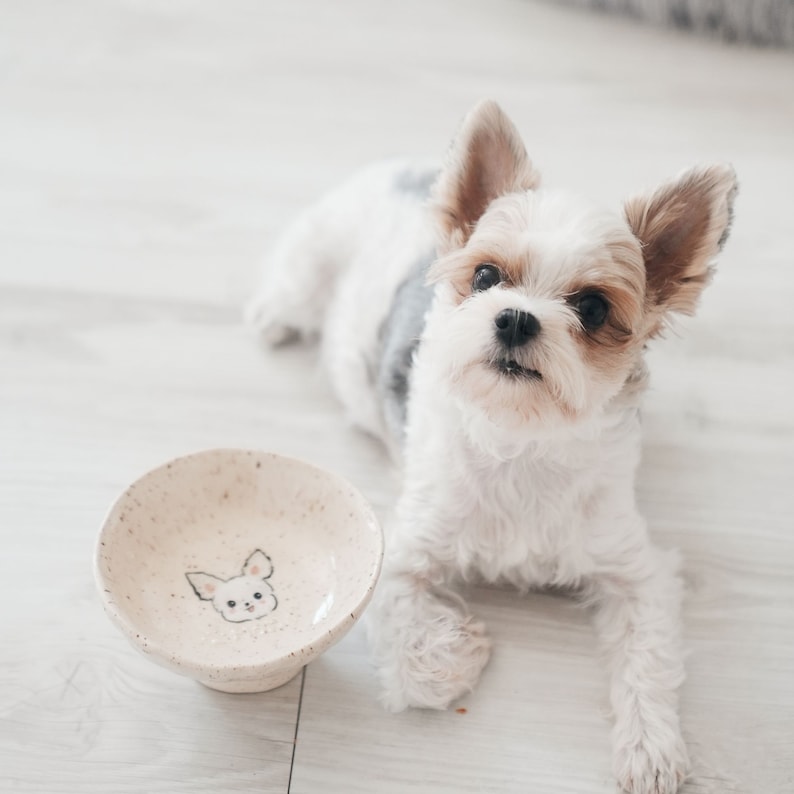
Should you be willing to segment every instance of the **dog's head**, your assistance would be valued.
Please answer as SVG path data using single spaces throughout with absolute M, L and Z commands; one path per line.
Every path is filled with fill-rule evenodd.
M 474 404 L 500 426 L 575 424 L 601 410 L 635 372 L 645 343 L 660 332 L 672 312 L 692 313 L 711 274 L 711 263 L 727 238 L 737 184 L 731 167 L 716 166 L 691 170 L 648 195 L 627 201 L 622 214 L 604 211 L 565 194 L 544 190 L 514 126 L 494 102 L 483 102 L 466 118 L 434 189 L 433 202 L 439 229 L 439 257 L 429 272 L 430 281 L 439 285 L 435 308 L 428 319 L 427 338 L 435 360 L 458 397 Z
M 196 594 L 201 600 L 211 601 L 214 607 L 227 621 L 236 623 L 256 620 L 267 615 L 277 608 L 278 603 L 272 587 L 267 581 L 273 574 L 273 565 L 269 556 L 257 549 L 245 561 L 241 575 L 226 580 L 205 572 L 190 572 L 185 575 Z

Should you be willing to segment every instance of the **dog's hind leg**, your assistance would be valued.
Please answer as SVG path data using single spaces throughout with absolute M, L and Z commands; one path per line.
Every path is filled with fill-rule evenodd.
M 265 260 L 259 288 L 246 309 L 246 320 L 267 344 L 276 345 L 297 339 L 310 339 L 325 332 L 329 306 L 336 300 L 342 280 L 358 267 L 362 271 L 346 289 L 344 311 L 355 318 L 360 313 L 385 315 L 392 294 L 420 253 L 426 253 L 429 236 L 423 204 L 426 194 L 406 191 L 406 179 L 423 177 L 422 191 L 430 190 L 425 183 L 435 174 L 435 170 L 399 162 L 377 164 L 360 172 L 300 214 L 288 227 Z M 363 332 L 370 338 L 376 331 L 367 327 Z M 358 339 L 363 330 L 357 327 Z
M 335 193 L 301 213 L 286 230 L 264 262 L 259 288 L 246 308 L 246 321 L 267 345 L 274 346 L 301 339 L 311 339 L 320 333 L 331 294 L 335 287 L 338 275 L 350 253 L 345 243 L 345 230 Z

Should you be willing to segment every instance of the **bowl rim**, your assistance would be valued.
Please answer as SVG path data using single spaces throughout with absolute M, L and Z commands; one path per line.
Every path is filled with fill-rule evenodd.
M 229 680 L 223 673 L 232 673 L 235 680 L 261 676 L 263 668 L 275 668 L 291 661 L 297 666 L 303 666 L 341 638 L 359 618 L 370 601 L 381 572 L 384 553 L 384 538 L 382 526 L 369 502 L 357 488 L 340 474 L 299 458 L 265 450 L 237 447 L 212 447 L 178 456 L 148 470 L 127 485 L 113 501 L 104 516 L 96 539 L 93 557 L 93 575 L 103 608 L 111 621 L 139 651 L 154 661 L 184 675 L 195 672 L 194 678 Z M 155 640 L 141 632 L 115 600 L 103 567 L 103 541 L 115 511 L 133 488 L 146 479 L 189 460 L 211 455 L 254 456 L 282 462 L 315 472 L 347 489 L 360 504 L 365 523 L 372 528 L 375 541 L 374 557 L 367 571 L 367 585 L 357 602 L 330 626 L 323 627 L 316 637 L 311 636 L 299 646 L 261 661 L 243 663 L 231 660 L 227 663 L 206 663 L 187 654 L 166 648 L 159 638 Z

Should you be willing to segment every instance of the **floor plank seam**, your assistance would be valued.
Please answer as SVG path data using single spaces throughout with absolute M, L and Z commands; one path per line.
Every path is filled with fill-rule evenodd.
M 296 716 L 295 729 L 293 741 L 293 749 L 287 788 L 287 794 L 290 794 L 294 768 L 300 722 L 304 691 L 307 667 L 305 665 L 301 672 L 301 683 Z

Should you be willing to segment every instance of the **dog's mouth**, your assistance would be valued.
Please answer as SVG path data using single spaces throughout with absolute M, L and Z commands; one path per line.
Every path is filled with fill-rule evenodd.
M 510 378 L 537 381 L 542 380 L 543 376 L 539 371 L 522 365 L 513 359 L 499 359 L 494 362 L 494 367 L 502 374 Z

